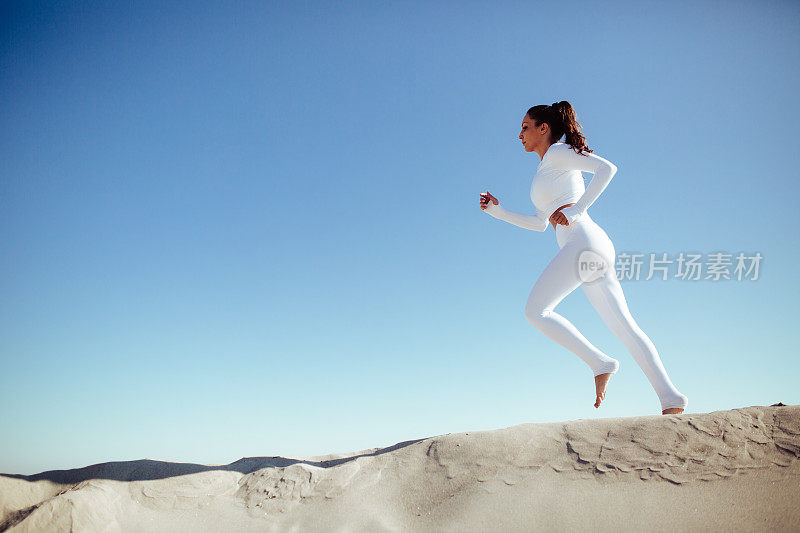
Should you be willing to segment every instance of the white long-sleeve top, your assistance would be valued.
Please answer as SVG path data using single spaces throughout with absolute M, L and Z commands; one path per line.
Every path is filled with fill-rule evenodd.
M 547 149 L 538 166 L 531 185 L 531 199 L 536 211 L 536 215 L 529 215 L 508 210 L 490 201 L 485 211 L 492 216 L 523 228 L 543 232 L 548 228 L 550 215 L 560 206 L 574 202 L 574 205 L 561 210 L 570 224 L 579 218 L 598 197 L 606 187 L 618 169 L 613 163 L 593 153 L 585 152 L 578 154 L 568 143 L 556 142 Z M 581 171 L 590 172 L 594 174 L 588 187 L 584 186 L 584 181 Z

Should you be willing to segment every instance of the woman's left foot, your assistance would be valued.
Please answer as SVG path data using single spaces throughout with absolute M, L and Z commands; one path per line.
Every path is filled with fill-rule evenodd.
M 597 409 L 599 407 L 605 396 L 605 391 L 607 384 L 611 377 L 612 373 L 606 373 L 595 376 L 596 392 L 596 401 L 594 405 Z
M 681 414 L 684 410 L 685 409 L 679 408 L 669 408 L 662 411 L 662 415 L 671 414 Z

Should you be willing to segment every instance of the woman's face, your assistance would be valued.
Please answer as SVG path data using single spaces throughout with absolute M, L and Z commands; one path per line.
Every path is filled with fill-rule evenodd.
M 547 142 L 547 139 L 549 131 L 549 125 L 543 122 L 537 127 L 532 119 L 526 114 L 523 120 L 519 137 L 524 146 L 526 152 L 530 152 L 534 151 L 544 143 Z

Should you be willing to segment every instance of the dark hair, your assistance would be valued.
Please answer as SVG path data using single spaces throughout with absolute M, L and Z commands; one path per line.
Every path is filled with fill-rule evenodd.
M 585 138 L 582 133 L 582 127 L 577 121 L 575 112 L 569 101 L 561 101 L 550 105 L 539 105 L 531 107 L 527 112 L 528 117 L 535 121 L 536 126 L 546 123 L 549 124 L 551 132 L 551 142 L 557 142 L 563 135 L 566 137 L 565 142 L 570 145 L 579 154 L 583 151 L 592 153 L 594 151 L 588 148 Z

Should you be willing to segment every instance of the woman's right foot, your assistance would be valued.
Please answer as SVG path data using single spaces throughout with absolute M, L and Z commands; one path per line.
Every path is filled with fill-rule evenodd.
M 597 409 L 601 403 L 605 396 L 605 391 L 607 384 L 611 377 L 612 373 L 603 373 L 595 376 L 596 392 L 596 401 L 594 405 Z
M 684 405 L 684 408 L 676 407 L 672 408 L 662 409 L 662 415 L 671 414 L 681 414 L 684 410 L 688 403 L 688 398 L 684 395 L 678 392 L 676 396 L 663 399 L 662 405 L 667 402 L 680 405 Z

